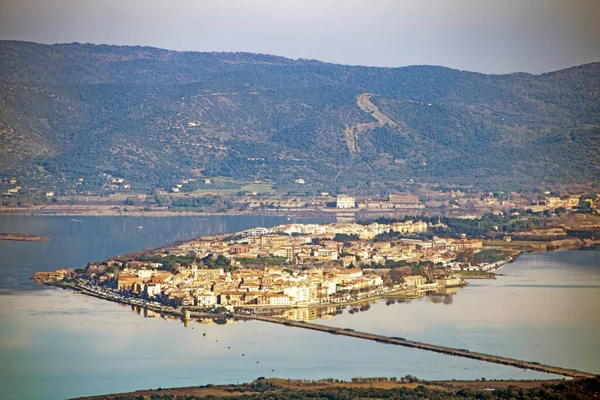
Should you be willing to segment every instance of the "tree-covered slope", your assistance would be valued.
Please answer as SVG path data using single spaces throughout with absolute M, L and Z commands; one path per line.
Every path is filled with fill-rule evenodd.
M 428 66 L 384 68 L 346 66 L 256 54 L 175 52 L 153 48 L 73 44 L 51 45 L 6 41 L 0 43 L 0 169 L 4 177 L 17 176 L 24 182 L 39 187 L 67 184 L 83 176 L 89 190 L 103 183 L 102 172 L 126 178 L 137 189 L 166 186 L 181 178 L 200 176 L 225 176 L 240 180 L 271 180 L 283 183 L 299 178 L 331 188 L 352 187 L 377 190 L 380 185 L 395 185 L 407 179 L 500 185 L 506 183 L 587 182 L 600 177 L 600 63 L 596 63 L 541 75 L 518 74 L 488 75 Z M 359 96 L 369 99 L 360 105 Z

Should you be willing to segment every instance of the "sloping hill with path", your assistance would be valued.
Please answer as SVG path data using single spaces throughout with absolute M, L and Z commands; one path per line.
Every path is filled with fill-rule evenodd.
M 24 42 L 4 41 L 0 43 L 0 170 L 3 178 L 18 177 L 23 184 L 40 188 L 69 185 L 83 177 L 81 190 L 94 191 L 105 181 L 102 174 L 125 177 L 136 191 L 168 186 L 180 178 L 221 176 L 243 181 L 262 180 L 285 184 L 298 178 L 330 190 L 352 188 L 375 193 L 386 187 L 397 187 L 407 180 L 481 184 L 487 187 L 537 184 L 543 182 L 591 182 L 600 177 L 600 63 L 595 63 L 541 75 L 522 74 L 488 75 L 429 66 L 385 68 L 334 65 L 312 60 L 293 60 L 261 54 L 178 52 L 153 48 L 80 44 L 43 45 Z

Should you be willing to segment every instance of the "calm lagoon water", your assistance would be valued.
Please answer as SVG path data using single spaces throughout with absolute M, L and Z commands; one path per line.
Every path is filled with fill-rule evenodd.
M 16 216 L 0 216 L 0 233 L 19 233 L 49 236 L 52 240 L 48 242 L 20 242 L 0 241 L 0 291 L 40 290 L 40 286 L 33 283 L 30 279 L 34 272 L 61 268 L 77 268 L 85 266 L 87 262 L 103 260 L 117 255 L 159 246 L 181 240 L 216 234 L 235 232 L 258 226 L 269 227 L 295 221 L 299 223 L 322 223 L 324 219 L 299 219 L 289 220 L 285 217 L 256 216 L 160 217 L 121 217 L 117 216 L 95 217 Z
M 56 399 L 150 388 L 245 382 L 263 376 L 315 379 L 329 377 L 348 379 L 357 376 L 403 376 L 410 374 L 426 379 L 472 379 L 547 378 L 551 375 L 366 341 L 258 322 L 240 322 L 223 325 L 194 323 L 187 329 L 178 321 L 143 317 L 129 307 L 75 294 L 69 291 L 33 285 L 28 279 L 34 272 L 62 267 L 79 267 L 87 262 L 191 237 L 242 230 L 251 226 L 270 226 L 287 222 L 286 218 L 248 217 L 164 218 L 80 217 L 81 222 L 73 222 L 71 217 L 0 217 L 0 231 L 49 235 L 53 241 L 40 243 L 0 242 L 0 394 L 6 399 Z M 398 336 L 599 372 L 598 316 L 600 252 L 567 252 L 525 256 L 501 271 L 507 275 L 495 281 L 478 281 L 448 298 L 426 298 L 387 305 L 383 302 L 372 305 L 368 312 L 345 313 L 335 318 L 316 322 Z
M 351 314 L 347 311 L 331 320 L 316 321 L 321 324 L 338 326 L 464 349 L 600 373 L 600 314 L 598 310 L 600 303 L 600 251 L 574 251 L 522 255 L 516 262 L 506 265 L 497 272 L 505 274 L 495 280 L 470 280 L 470 284 L 453 295 L 424 297 L 419 299 L 398 301 L 395 305 L 383 300 L 371 305 L 368 311 Z

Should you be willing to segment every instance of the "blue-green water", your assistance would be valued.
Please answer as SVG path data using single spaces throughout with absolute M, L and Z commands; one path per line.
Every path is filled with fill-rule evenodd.
M 80 267 L 90 260 L 97 260 L 190 237 L 241 230 L 251 226 L 268 226 L 288 222 L 286 218 L 247 217 L 165 218 L 80 217 L 81 222 L 74 222 L 68 217 L 0 217 L 0 231 L 49 235 L 53 241 L 40 243 L 0 242 L 0 394 L 7 399 L 52 399 L 153 388 L 243 382 L 262 376 L 314 379 L 328 377 L 347 379 L 357 376 L 403 376 L 410 374 L 424 379 L 527 378 L 546 378 L 550 375 L 417 350 L 258 322 L 240 322 L 224 325 L 193 323 L 187 330 L 181 322 L 140 316 L 129 307 L 75 294 L 70 291 L 34 286 L 28 279 L 34 272 L 62 267 Z M 566 252 L 523 257 L 501 271 L 508 275 L 495 281 L 478 281 L 450 298 L 427 298 L 394 305 L 374 304 L 368 312 L 345 313 L 333 319 L 317 322 L 379 332 L 441 344 L 534 360 L 598 372 L 598 317 L 595 307 L 598 303 L 598 289 L 590 286 L 598 285 L 599 252 Z M 536 288 L 515 285 L 564 285 L 560 288 Z M 565 351 L 577 350 L 577 356 L 562 358 Z
M 469 285 L 453 295 L 441 296 L 432 296 L 385 305 L 390 301 L 381 301 L 372 305 L 368 311 L 351 314 L 346 312 L 332 320 L 323 320 L 318 323 L 364 330 L 385 335 L 404 337 L 415 340 L 564 367 L 600 373 L 600 314 L 598 310 L 600 303 L 600 251 L 574 251 L 522 255 L 516 262 L 506 265 L 497 272 L 504 274 L 495 280 L 471 280 Z
M 11 233 L 34 234 L 52 237 L 50 242 L 32 242 L 0 241 L 0 291 L 39 289 L 29 278 L 36 272 L 42 270 L 55 270 L 59 268 L 76 268 L 84 266 L 88 262 L 101 260 L 118 255 L 155 247 L 180 240 L 216 234 L 236 232 L 257 226 L 268 227 L 293 222 L 285 217 L 255 216 L 161 217 L 121 217 L 117 216 L 95 217 L 14 216 L 0 216 L 0 233 Z M 297 222 L 322 223 L 323 219 L 293 219 Z

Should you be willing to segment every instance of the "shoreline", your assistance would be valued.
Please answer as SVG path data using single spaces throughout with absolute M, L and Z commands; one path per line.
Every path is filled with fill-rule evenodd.
M 169 388 L 147 389 L 120 393 L 79 397 L 74 400 L 127 399 L 182 398 L 186 396 L 196 396 L 193 398 L 204 398 L 210 396 L 218 398 L 242 398 L 236 396 L 264 396 L 268 399 L 270 394 L 291 393 L 295 392 L 300 395 L 304 391 L 348 390 L 351 394 L 351 390 L 384 390 L 397 395 L 396 390 L 403 390 L 412 391 L 422 386 L 430 390 L 449 392 L 455 392 L 462 389 L 488 393 L 492 390 L 505 390 L 512 386 L 521 390 L 535 389 L 545 385 L 554 385 L 565 384 L 564 380 L 555 379 L 523 380 L 436 380 L 426 381 L 411 377 L 403 378 L 390 378 L 372 377 L 354 378 L 350 381 L 331 379 L 307 380 L 270 377 L 271 378 L 259 378 L 252 382 L 239 384 L 225 384 Z M 260 388 L 258 383 L 266 383 L 267 390 Z M 566 381 L 574 385 L 578 380 Z M 463 398 L 457 396 L 443 398 Z
M 37 242 L 46 242 L 51 240 L 51 238 L 47 236 L 35 235 L 31 234 L 11 233 L 0 233 L 0 241 L 4 240 L 9 241 Z
M 413 215 L 414 208 L 376 209 L 362 208 L 347 209 L 324 207 L 282 208 L 241 210 L 211 211 L 199 211 L 163 208 L 153 208 L 143 210 L 147 207 L 135 206 L 125 206 L 117 204 L 109 205 L 89 205 L 77 204 L 75 205 L 16 207 L 0 207 L 0 216 L 6 215 L 23 216 L 135 216 L 163 217 L 178 216 L 241 215 L 293 216 L 298 217 L 309 217 L 324 218 L 339 215 L 343 217 L 360 215 L 361 218 L 377 218 L 383 215 L 390 217 L 397 215 Z
M 191 319 L 210 317 L 218 317 L 224 315 L 210 313 L 200 312 L 197 306 L 180 306 L 181 311 L 169 306 L 164 306 L 158 307 L 147 303 L 146 300 L 133 298 L 121 297 L 117 297 L 104 293 L 97 292 L 85 287 L 74 284 L 63 283 L 59 281 L 36 282 L 36 283 L 72 291 L 77 294 L 81 294 L 96 298 L 121 304 L 142 307 L 158 313 L 163 313 L 179 317 L 183 319 L 185 315 L 185 309 L 196 314 Z M 335 306 L 341 306 L 340 307 L 365 303 L 372 301 L 389 298 L 403 298 L 402 295 L 408 296 L 412 293 L 421 291 L 425 291 L 428 289 L 410 288 L 403 288 L 398 290 L 377 294 L 360 299 L 335 302 L 300 305 L 242 305 L 234 306 L 234 308 L 247 309 L 269 309 L 276 310 L 305 309 L 307 308 L 312 309 L 325 308 Z M 236 317 L 236 313 L 234 311 L 231 316 Z
M 596 374 L 584 371 L 544 364 L 538 362 L 521 360 L 497 355 L 481 353 L 474 351 L 409 340 L 399 337 L 381 335 L 344 328 L 334 327 L 303 321 L 296 321 L 280 316 L 271 316 L 258 314 L 248 315 L 234 311 L 227 313 L 217 313 L 193 312 L 190 308 L 184 307 L 179 310 L 169 306 L 153 305 L 141 300 L 125 298 L 120 296 L 95 292 L 87 288 L 72 284 L 65 284 L 61 285 L 53 284 L 50 285 L 71 289 L 77 293 L 86 294 L 97 298 L 147 309 L 162 315 L 168 315 L 181 319 L 187 328 L 190 321 L 205 318 L 221 318 L 237 320 L 249 320 L 273 323 L 291 327 L 302 328 L 336 335 L 340 335 L 387 344 L 396 345 L 444 354 L 451 356 L 461 357 L 514 367 L 542 372 L 570 378 L 594 378 Z
M 80 216 L 91 216 L 100 217 L 104 216 L 161 217 L 186 216 L 240 216 L 244 215 L 259 216 L 284 216 L 307 217 L 326 217 L 334 215 L 340 211 L 336 209 L 326 210 L 319 208 L 287 209 L 259 210 L 235 211 L 237 210 L 221 211 L 187 211 L 179 210 L 159 209 L 148 211 L 142 211 L 141 207 L 122 207 L 110 206 L 88 206 L 74 205 L 67 207 L 60 206 L 55 208 L 51 207 L 0 208 L 0 216 L 71 216 L 75 217 Z M 128 212 L 123 210 L 127 208 Z

